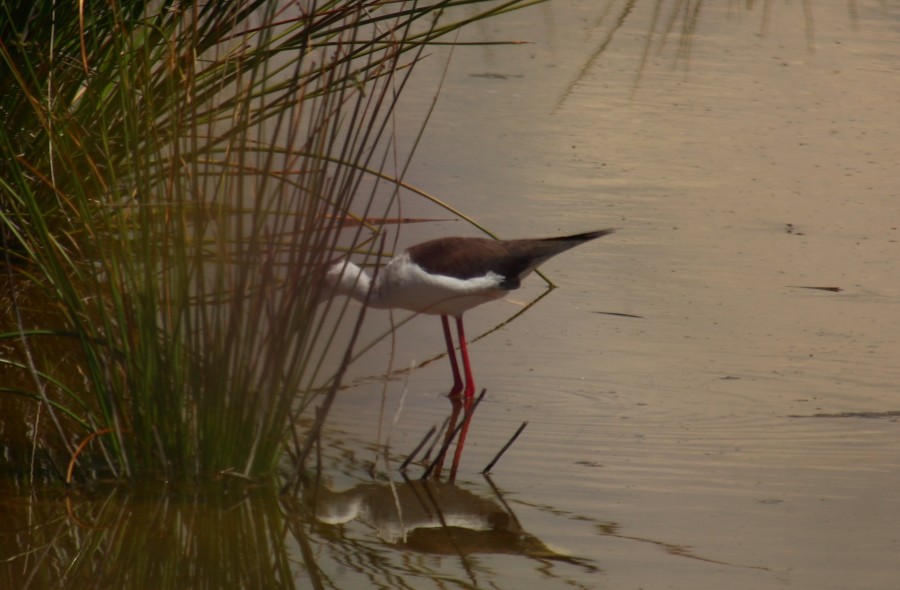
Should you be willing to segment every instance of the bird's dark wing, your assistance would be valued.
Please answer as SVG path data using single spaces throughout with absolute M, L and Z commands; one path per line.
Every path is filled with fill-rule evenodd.
M 482 238 L 449 237 L 432 240 L 410 247 L 407 251 L 411 260 L 430 273 L 464 280 L 484 276 L 490 271 L 504 278 L 500 287 L 508 290 L 517 289 L 523 276 L 553 256 L 583 243 L 613 233 L 611 229 L 568 236 L 532 240 L 528 239 L 501 241 Z
M 504 278 L 503 288 L 514 289 L 518 284 L 505 285 L 508 279 L 518 277 L 519 270 L 527 267 L 528 261 L 519 256 L 511 256 L 505 242 L 482 238 L 449 237 L 432 240 L 413 246 L 407 250 L 411 260 L 429 273 L 457 278 L 463 280 L 484 276 L 492 272 Z

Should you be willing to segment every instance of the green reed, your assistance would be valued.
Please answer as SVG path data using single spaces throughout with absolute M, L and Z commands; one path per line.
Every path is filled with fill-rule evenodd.
M 275 472 L 287 439 L 324 377 L 321 364 L 330 347 L 345 347 L 318 310 L 320 269 L 349 245 L 373 244 L 380 222 L 359 222 L 350 237 L 342 220 L 351 217 L 383 219 L 392 210 L 409 153 L 397 158 L 390 125 L 399 94 L 426 46 L 465 24 L 529 4 L 535 0 L 404 2 L 338 0 L 285 3 L 245 0 L 226 3 L 120 2 L 100 4 L 0 1 L 0 267 L 0 303 L 6 311 L 0 332 L 0 399 L 5 447 L 15 459 L 60 476 L 70 467 L 83 476 L 95 468 L 121 478 L 152 474 L 192 476 L 228 471 L 251 477 Z

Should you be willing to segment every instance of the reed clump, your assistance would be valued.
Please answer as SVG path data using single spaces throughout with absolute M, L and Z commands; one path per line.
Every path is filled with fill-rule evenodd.
M 274 473 L 316 387 L 328 381 L 321 364 L 330 347 L 343 347 L 318 311 L 320 267 L 338 254 L 339 235 L 356 212 L 353 236 L 343 235 L 341 245 L 360 246 L 380 233 L 379 223 L 394 206 L 408 153 L 397 159 L 390 123 L 400 92 L 426 47 L 465 24 L 529 4 L 535 1 L 450 0 L 424 3 L 346 0 L 286 2 L 243 0 L 226 3 L 115 1 L 96 4 L 0 1 L 0 306 L 0 443 L 14 473 L 30 478 L 197 476 L 225 471 L 251 477 Z

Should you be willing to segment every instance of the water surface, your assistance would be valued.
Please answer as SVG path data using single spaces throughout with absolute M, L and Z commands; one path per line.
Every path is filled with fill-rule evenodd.
M 544 268 L 558 288 L 520 317 L 471 346 L 476 377 L 489 392 L 472 425 L 461 470 L 475 489 L 484 486 L 477 473 L 523 420 L 530 424 L 493 475 L 529 531 L 562 552 L 594 560 L 599 572 L 563 569 L 584 587 L 757 588 L 886 588 L 900 583 L 897 564 L 900 472 L 896 391 L 900 376 L 900 255 L 895 162 L 900 161 L 900 120 L 896 119 L 899 11 L 877 3 L 729 4 L 550 2 L 464 32 L 464 40 L 498 38 L 530 41 L 528 45 L 456 48 L 432 119 L 408 180 L 440 196 L 503 237 L 543 236 L 613 226 L 621 232 L 566 254 Z M 438 361 L 389 381 L 382 441 L 404 392 L 401 418 L 390 434 L 392 449 L 408 450 L 445 411 L 439 393 L 449 386 L 447 363 Z M 434 318 L 419 318 L 397 331 L 391 363 L 401 369 L 441 351 L 440 327 Z M 375 433 L 382 384 L 366 381 L 343 399 L 335 420 L 355 433 Z M 496 303 L 467 314 L 470 333 L 485 332 L 520 308 Z M 477 234 L 461 221 L 402 228 L 401 245 L 438 234 Z M 523 562 L 491 561 L 496 571 L 478 581 L 509 588 Z M 358 374 L 377 374 L 391 354 L 390 343 L 367 354 Z M 407 214 L 442 216 L 411 196 L 402 203 Z M 524 302 L 542 292 L 539 279 L 514 298 Z M 437 55 L 430 75 L 438 81 L 445 56 Z M 433 95 L 426 91 L 409 108 L 425 108 Z M 529 587 L 551 587 L 532 571 Z

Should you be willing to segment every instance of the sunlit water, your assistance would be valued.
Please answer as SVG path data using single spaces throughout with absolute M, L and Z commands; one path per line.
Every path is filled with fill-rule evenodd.
M 886 3 L 615 3 L 553 0 L 464 30 L 459 40 L 522 40 L 529 44 L 455 48 L 435 109 L 406 180 L 451 204 L 502 237 L 538 237 L 616 226 L 621 231 L 554 259 L 544 270 L 559 287 L 515 320 L 471 344 L 476 379 L 488 392 L 471 425 L 455 488 L 425 490 L 400 480 L 397 464 L 448 411 L 449 369 L 445 358 L 418 366 L 441 352 L 443 342 L 437 318 L 416 318 L 359 359 L 329 419 L 320 496 L 297 506 L 271 493 L 223 495 L 161 491 L 148 497 L 114 491 L 83 502 L 43 502 L 28 511 L 33 526 L 7 535 L 4 546 L 22 552 L 0 582 L 19 583 L 25 571 L 32 588 L 60 577 L 33 573 L 48 563 L 74 584 L 93 579 L 123 587 L 157 587 L 186 580 L 194 587 L 253 587 L 255 582 L 338 588 L 729 588 L 880 589 L 900 586 L 898 527 L 900 520 L 900 405 L 895 398 L 900 376 L 900 211 L 897 192 L 900 11 Z M 398 116 L 399 142 L 408 147 L 441 79 L 449 52 L 436 49 L 418 68 Z M 510 303 L 495 303 L 466 314 L 471 337 L 490 331 L 544 291 L 535 276 Z M 434 493 L 457 534 L 434 539 L 415 500 L 391 520 L 395 506 Z M 463 221 L 403 225 L 400 246 L 438 235 L 478 235 Z M 69 565 L 62 539 L 99 538 L 96 568 Z M 447 219 L 454 216 L 405 193 L 402 216 Z M 479 472 L 524 421 L 528 427 L 485 480 Z M 388 312 L 372 310 L 363 336 L 368 341 L 391 327 Z M 13 513 L 32 501 L 11 497 L 2 508 Z M 215 530 L 208 540 L 195 538 L 193 530 Z M 417 462 L 407 472 L 415 479 L 424 468 Z M 378 449 L 390 447 L 389 464 Z
M 432 119 L 407 180 L 444 199 L 503 237 L 543 236 L 613 226 L 622 231 L 566 254 L 544 268 L 559 287 L 516 320 L 471 346 L 476 377 L 489 393 L 473 421 L 459 477 L 486 494 L 478 473 L 523 420 L 530 426 L 494 470 L 494 479 L 527 531 L 562 553 L 592 560 L 598 572 L 559 562 L 546 569 L 533 560 L 480 557 L 487 570 L 473 580 L 480 585 L 545 588 L 573 583 L 587 587 L 658 588 L 885 588 L 899 585 L 897 525 L 900 518 L 900 426 L 896 422 L 900 320 L 900 239 L 896 165 L 900 158 L 900 123 L 896 111 L 900 12 L 876 3 L 725 4 L 552 2 L 471 29 L 461 38 L 530 40 L 528 45 L 456 48 Z M 401 457 L 449 410 L 439 393 L 451 385 L 445 359 L 390 380 L 380 436 Z M 377 375 L 389 361 L 400 370 L 440 352 L 443 342 L 436 318 L 418 318 L 397 331 L 392 357 L 390 342 L 372 350 L 354 370 L 360 375 Z M 376 438 L 382 383 L 364 382 L 340 400 L 333 422 L 366 441 Z M 401 246 L 437 235 L 478 234 L 461 222 L 402 227 Z M 520 308 L 496 303 L 466 315 L 471 334 L 487 331 Z M 445 218 L 411 195 L 402 202 L 405 215 Z M 412 124 L 433 96 L 427 83 L 406 111 Z M 437 84 L 447 55 L 437 54 L 419 72 Z M 454 576 L 465 569 L 460 559 L 443 557 L 439 565 Z M 527 301 L 542 292 L 539 278 L 514 299 Z M 386 328 L 387 318 L 369 315 L 373 334 Z

